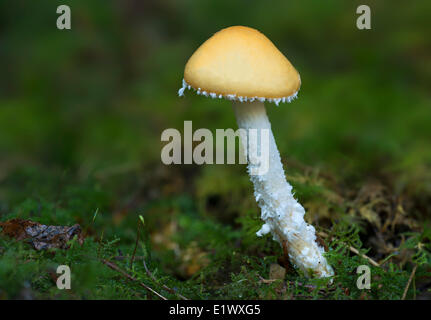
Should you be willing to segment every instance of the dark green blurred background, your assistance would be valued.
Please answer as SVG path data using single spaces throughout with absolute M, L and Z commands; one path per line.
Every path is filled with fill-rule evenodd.
M 110 1 L 104 0 L 44 1 L 2 0 L 0 7 L 0 181 L 19 168 L 33 168 L 37 171 L 47 170 L 58 176 L 65 172 L 83 179 L 126 171 L 150 174 L 160 166 L 161 131 L 173 127 L 182 131 L 184 120 L 192 120 L 194 128 L 235 128 L 236 124 L 230 102 L 203 98 L 188 91 L 183 99 L 177 96 L 187 59 L 201 43 L 221 28 L 233 25 L 245 25 L 258 29 L 270 38 L 301 73 L 302 87 L 297 101 L 277 107 L 268 103 L 267 108 L 282 157 L 325 170 L 330 170 L 351 183 L 359 183 L 368 177 L 391 179 L 397 193 L 407 189 L 431 196 L 431 80 L 430 1 L 328 1 L 314 0 L 292 1 L 235 1 L 229 0 L 203 1 L 145 0 Z M 56 7 L 61 4 L 69 4 L 72 12 L 72 30 L 56 30 Z M 372 11 L 372 30 L 357 30 L 356 25 L 358 4 L 368 4 Z M 226 174 L 228 166 L 217 165 L 200 168 L 216 172 L 215 176 Z M 5 190 L 0 188 L 0 198 L 4 211 L 12 204 Z

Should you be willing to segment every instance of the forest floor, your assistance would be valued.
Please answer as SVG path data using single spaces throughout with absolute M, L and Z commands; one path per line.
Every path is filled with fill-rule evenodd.
M 297 196 L 308 212 L 305 218 L 316 226 L 319 240 L 328 250 L 326 257 L 336 272 L 331 282 L 326 279 L 308 279 L 291 265 L 279 245 L 268 236 L 259 238 L 254 235 L 260 226 L 259 209 L 254 201 L 251 184 L 239 165 L 227 170 L 207 169 L 203 171 L 197 166 L 171 167 L 160 165 L 148 168 L 107 171 L 85 181 L 76 181 L 69 173 L 45 172 L 28 168 L 16 170 L 3 179 L 2 188 L 16 205 L 2 209 L 3 232 L 0 237 L 0 298 L 5 299 L 216 299 L 429 299 L 431 282 L 430 251 L 431 227 L 410 212 L 420 212 L 429 199 L 416 198 L 412 195 L 395 195 L 388 180 L 369 180 L 358 189 L 333 176 L 291 161 L 287 178 L 294 186 Z M 58 238 L 46 239 L 48 249 L 38 251 L 36 239 L 23 235 L 20 225 L 31 221 L 56 226 L 80 225 L 80 230 L 59 242 Z M 59 290 L 56 285 L 58 265 L 68 265 L 71 270 L 71 290 Z M 357 279 L 363 274 L 357 268 L 362 265 L 370 267 L 370 289 L 361 289 Z M 232 187 L 228 175 L 238 175 L 240 184 Z M 115 193 L 119 188 L 126 194 Z

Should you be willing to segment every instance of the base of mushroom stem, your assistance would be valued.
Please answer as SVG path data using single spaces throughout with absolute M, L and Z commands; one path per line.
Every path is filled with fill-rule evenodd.
M 307 231 L 301 230 L 300 232 L 290 229 L 286 233 L 285 221 L 271 219 L 270 221 L 266 220 L 264 225 L 264 229 L 270 222 L 273 227 L 264 231 L 273 235 L 273 240 L 277 241 L 283 249 L 283 253 L 288 256 L 290 261 L 297 269 L 301 270 L 304 275 L 308 277 L 315 277 L 320 278 L 333 276 L 334 274 L 332 267 L 327 262 L 324 256 L 324 248 L 320 246 L 316 241 L 315 234 L 315 230 L 313 226 L 306 224 Z M 303 235 L 309 238 L 306 240 L 302 239 L 302 234 Z M 258 232 L 257 235 L 261 236 L 266 233 Z

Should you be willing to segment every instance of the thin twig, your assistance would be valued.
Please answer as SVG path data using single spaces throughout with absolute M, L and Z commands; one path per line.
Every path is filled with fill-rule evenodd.
M 171 293 L 176 295 L 180 298 L 184 300 L 189 300 L 183 296 L 179 293 L 167 286 L 163 284 L 160 284 L 148 268 L 146 264 L 145 259 L 146 258 L 142 257 L 144 267 L 148 276 L 156 283 L 160 285 L 166 290 Z M 135 256 L 138 244 L 139 244 L 140 236 L 140 224 L 138 224 L 137 232 L 137 236 L 135 246 L 132 257 L 131 256 L 130 267 L 131 269 L 134 261 L 136 256 Z
M 371 264 L 377 267 L 380 267 L 379 263 L 376 262 L 376 261 L 369 257 L 364 254 L 362 254 L 355 248 L 351 246 L 349 246 L 349 250 L 354 253 L 360 256 L 370 262 L 370 264 Z
M 164 289 L 173 294 L 175 294 L 179 297 L 184 300 L 188 300 L 187 298 L 183 296 L 179 293 L 173 289 L 172 289 L 167 286 L 163 284 L 160 284 L 158 281 L 147 267 L 145 260 L 143 258 L 143 261 L 144 267 L 148 276 L 155 282 L 161 285 Z
M 135 245 L 133 253 L 131 258 L 130 265 L 130 269 L 132 269 L 133 264 L 135 257 L 136 252 L 139 241 L 140 233 L 139 228 L 140 230 L 140 226 L 138 222 L 137 232 L 137 236 Z
M 402 296 L 401 300 L 405 300 L 407 293 L 413 278 L 414 278 L 415 273 L 417 268 L 417 264 L 416 263 L 412 271 L 405 288 Z
M 145 284 L 141 282 L 135 278 L 124 271 L 120 268 L 114 263 L 108 260 L 102 259 L 101 258 L 101 262 L 108 266 L 110 268 L 118 272 L 124 277 L 131 281 L 136 282 L 141 286 L 145 288 L 145 289 L 159 297 L 160 299 L 165 300 L 169 300 L 163 296 Z
M 349 250 L 355 254 L 360 256 L 370 262 L 373 266 L 380 267 L 380 264 L 376 262 L 376 261 L 369 257 L 364 254 L 361 254 L 358 249 L 355 248 L 343 242 L 343 244 L 347 246 Z M 324 232 L 318 232 L 318 235 L 324 238 L 326 238 L 330 237 L 329 235 Z
M 265 279 L 259 275 L 260 281 L 261 283 L 266 284 L 270 284 L 274 282 L 281 280 L 279 279 Z

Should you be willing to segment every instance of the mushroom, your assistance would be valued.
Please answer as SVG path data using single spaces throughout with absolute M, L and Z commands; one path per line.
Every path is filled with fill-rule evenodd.
M 246 130 L 255 129 L 263 137 L 262 131 L 269 131 L 268 140 L 268 170 L 263 174 L 255 174 L 256 165 L 256 150 L 263 152 L 257 142 L 247 138 L 243 133 L 241 137 L 243 151 L 247 153 L 248 170 L 254 189 L 254 195 L 261 209 L 261 217 L 264 223 L 256 235 L 261 236 L 270 232 L 275 240 L 286 249 L 291 262 L 308 277 L 328 277 L 333 275 L 333 270 L 323 255 L 325 249 L 316 242 L 315 228 L 304 220 L 305 209 L 294 197 L 291 185 L 287 182 L 280 157 L 266 112 L 264 102 L 272 102 L 278 105 L 283 102 L 290 102 L 297 97 L 301 82 L 299 74 L 289 61 L 266 36 L 254 29 L 242 26 L 233 26 L 217 32 L 197 49 L 186 64 L 182 88 L 177 93 L 183 97 L 185 89 L 194 89 L 199 94 L 213 98 L 224 98 L 232 100 L 238 127 Z

